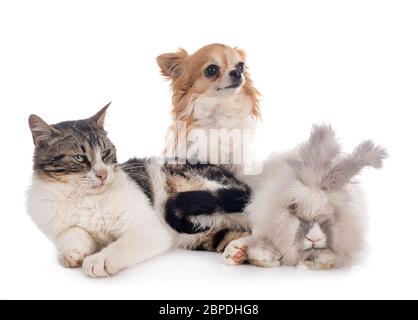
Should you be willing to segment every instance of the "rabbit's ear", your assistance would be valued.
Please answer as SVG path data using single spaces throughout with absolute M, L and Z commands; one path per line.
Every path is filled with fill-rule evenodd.
M 349 183 L 351 179 L 357 175 L 366 167 L 381 168 L 383 165 L 383 160 L 387 158 L 388 154 L 386 150 L 380 146 L 376 146 L 374 142 L 369 140 L 362 143 L 355 149 L 351 155 L 349 155 L 343 159 L 329 171 L 328 175 L 323 180 L 321 186 L 323 189 L 330 190 L 336 190 L 342 188 L 345 184 Z
M 321 126 L 314 126 L 312 130 L 311 135 L 308 141 L 301 145 L 298 154 L 294 157 L 287 160 L 288 164 L 294 171 L 299 180 L 304 184 L 308 186 L 319 186 L 323 179 L 330 169 L 332 161 L 340 152 L 340 146 L 337 140 L 334 130 L 329 125 L 323 125 Z

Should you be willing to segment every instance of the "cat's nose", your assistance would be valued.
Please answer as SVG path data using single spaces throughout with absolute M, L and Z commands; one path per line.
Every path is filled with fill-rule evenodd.
M 108 170 L 106 169 L 102 169 L 97 171 L 96 172 L 96 177 L 100 179 L 101 179 L 102 182 L 106 181 L 106 180 L 108 176 Z

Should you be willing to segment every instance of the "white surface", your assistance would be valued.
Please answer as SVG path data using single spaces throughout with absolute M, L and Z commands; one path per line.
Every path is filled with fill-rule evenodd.
M 0 3 L 0 71 L 1 133 L 0 298 L 248 298 L 252 299 L 305 298 L 418 298 L 417 241 L 418 210 L 415 203 L 418 193 L 417 147 L 418 67 L 418 4 L 414 1 L 208 1 L 204 2 L 176 1 L 4 1 Z M 168 85 L 160 76 L 155 60 L 156 55 L 182 46 L 191 51 L 211 42 L 222 42 L 245 49 L 256 86 L 263 92 L 264 140 L 259 145 L 263 153 L 290 147 L 307 137 L 312 123 L 330 122 L 336 128 L 345 145 L 350 148 L 365 138 L 372 138 L 389 149 L 391 158 L 382 172 L 369 171 L 362 176 L 370 204 L 369 251 L 363 264 L 350 271 L 315 273 L 286 268 L 267 270 L 244 266 L 236 268 L 223 265 L 220 255 L 205 253 L 173 252 L 126 271 L 114 278 L 105 280 L 89 280 L 78 271 L 61 269 L 56 262 L 53 248 L 25 214 L 24 197 L 31 170 L 32 141 L 27 124 L 28 114 L 35 113 L 53 122 L 90 116 L 110 100 L 114 102 L 107 121 L 107 128 L 119 151 L 120 161 L 135 156 L 159 154 L 162 150 L 165 130 L 168 125 L 170 100 Z

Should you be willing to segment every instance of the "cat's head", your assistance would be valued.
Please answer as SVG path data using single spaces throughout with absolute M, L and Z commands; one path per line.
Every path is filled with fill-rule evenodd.
M 92 194 L 103 192 L 112 181 L 117 162 L 116 150 L 104 129 L 104 120 L 110 103 L 94 115 L 86 120 L 68 121 L 52 125 L 48 124 L 38 116 L 32 114 L 29 118 L 29 124 L 35 145 L 34 162 L 34 171 L 40 180 L 55 182 L 65 184 L 77 191 Z

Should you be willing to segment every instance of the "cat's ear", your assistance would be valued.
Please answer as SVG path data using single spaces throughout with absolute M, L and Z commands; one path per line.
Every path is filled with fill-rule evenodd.
M 173 53 L 169 53 L 163 54 L 157 57 L 157 62 L 160 67 L 162 75 L 168 78 L 173 80 L 179 77 L 183 71 L 183 66 L 184 62 L 189 56 L 186 50 L 181 49 L 177 52 Z
M 46 123 L 43 119 L 36 115 L 30 115 L 29 120 L 29 126 L 31 130 L 33 139 L 35 146 L 39 146 L 40 144 L 60 135 L 62 133 L 61 132 Z
M 106 116 L 106 113 L 108 109 L 112 102 L 109 102 L 106 106 L 101 109 L 100 111 L 90 118 L 88 120 L 92 121 L 97 124 L 97 125 L 100 129 L 104 130 L 104 124 Z

